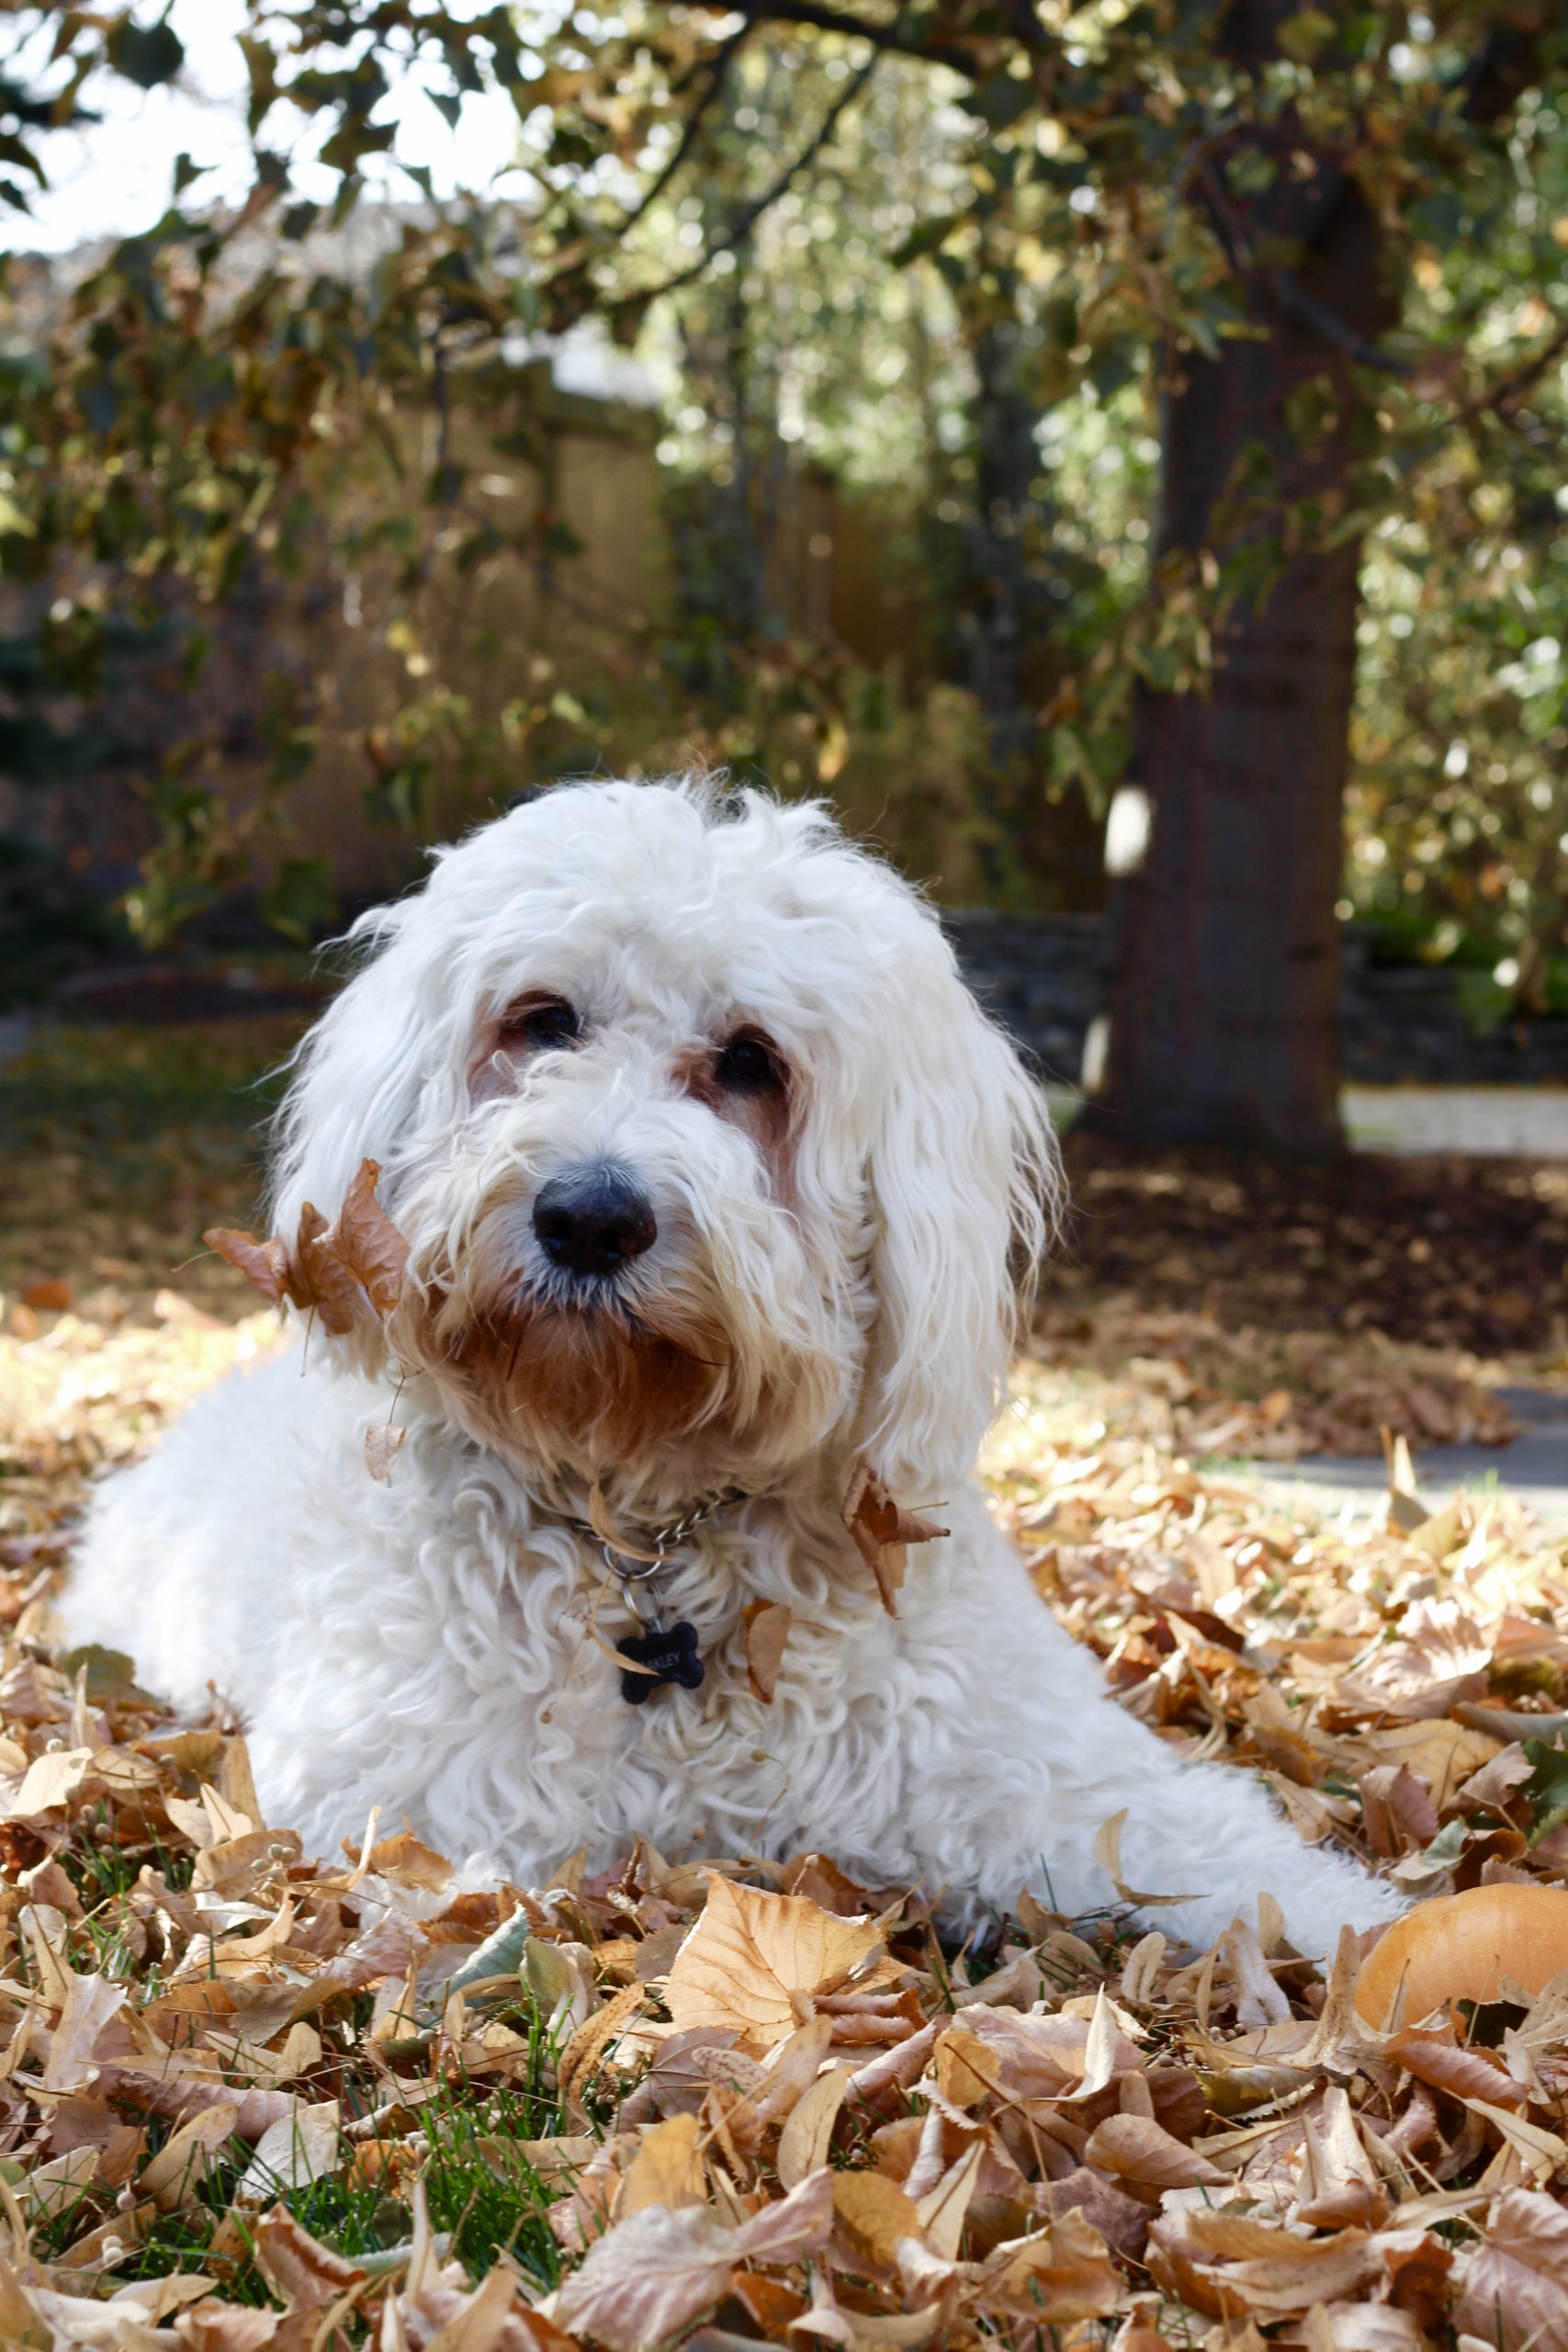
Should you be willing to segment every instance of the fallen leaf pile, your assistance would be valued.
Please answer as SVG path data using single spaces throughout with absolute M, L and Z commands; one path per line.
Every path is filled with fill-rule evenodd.
M 1040 1317 L 1021 1382 L 1075 1393 L 1077 1408 L 1125 1424 L 1133 1417 L 1156 1442 L 1197 1458 L 1292 1460 L 1317 1454 L 1376 1456 L 1385 1427 L 1400 1429 L 1416 1448 L 1466 1443 L 1505 1445 L 1519 1433 L 1519 1424 L 1491 1385 L 1501 1369 L 1456 1351 L 1391 1342 L 1375 1329 L 1353 1336 L 1316 1329 L 1273 1333 L 1248 1326 L 1225 1329 L 1209 1314 L 1148 1309 L 1118 1296 L 1082 1312 L 1049 1306 Z
M 998 1513 L 1026 1555 L 1043 1600 L 1101 1658 L 1117 1698 L 1178 1749 L 1262 1774 L 1305 1837 L 1336 1838 L 1426 1903 L 1380 1963 L 1348 1939 L 1325 1969 L 1292 1953 L 1270 1904 L 1206 1953 L 1180 1952 L 1119 1905 L 1070 1920 L 1031 1900 L 963 1944 L 936 1929 L 917 1893 L 852 1884 L 829 1859 L 669 1860 L 645 1847 L 597 1876 L 569 1862 L 549 1886 L 462 1893 L 448 1863 L 396 1822 L 369 1824 L 357 1851 L 316 1860 L 261 1810 L 234 1725 L 173 1726 L 122 1658 L 51 1646 L 51 1596 L 89 1476 L 142 1448 L 198 1386 L 277 1340 L 270 1311 L 227 1329 L 170 1290 L 155 1307 L 9 1306 L 0 1339 L 0 2341 L 166 2351 L 636 2352 L 657 2346 L 1028 2346 L 1040 2352 L 1568 2352 L 1568 1569 L 1517 1508 L 1493 1498 L 1425 1510 L 1398 1453 L 1394 1490 L 1370 1520 L 1314 1521 L 1293 1503 L 1190 1465 L 1227 1397 L 1258 1407 L 1271 1392 L 1211 1369 L 1186 1329 L 1146 1361 L 1184 1366 L 1195 1394 L 1171 1400 L 1170 1376 L 1056 1361 L 1025 1377 L 986 1462 Z M 919 1543 L 869 1491 L 850 1507 L 863 1551 Z M 787 1624 L 760 1610 L 747 1630 L 753 1684 L 765 1692 Z M 1428 1369 L 1369 1338 L 1397 1405 Z M 330 1234 L 310 1234 L 352 1272 L 358 1313 L 376 1297 Z M 1201 1316 L 1202 1305 L 1151 1302 L 1139 1313 Z M 1119 1875 L 1117 1822 L 1100 1850 Z
M 358 2343 L 519 2352 L 752 2340 L 905 2346 L 976 2343 L 1257 2347 L 1246 2330 L 1308 2352 L 1436 2352 L 1457 2330 L 1503 2352 L 1568 2352 L 1568 1946 L 1532 1995 L 1510 1980 L 1505 1916 L 1495 1984 L 1513 2006 L 1361 2015 L 1354 1939 L 1323 1973 L 1291 1953 L 1272 1910 L 1195 1956 L 1111 1911 L 1070 1921 L 1032 1902 L 963 1949 L 937 1934 L 918 1894 L 851 1884 L 828 1858 L 669 1863 L 646 1847 L 596 1878 L 570 1864 L 549 1887 L 459 1894 L 447 1863 L 394 1824 L 338 1860 L 308 1860 L 286 1823 L 265 1823 L 232 1727 L 172 1728 L 120 1658 L 50 1650 L 49 1573 L 62 1544 L 51 1499 L 157 1423 L 150 1360 L 164 1349 L 168 1401 L 275 1321 L 224 1333 L 171 1312 L 154 1330 L 19 1342 L 42 1421 L 75 1436 L 9 1491 L 3 1525 L 10 1624 L 0 1678 L 0 2335 L 17 2342 L 232 2352 Z M 1460 1502 L 1427 1515 L 1405 1486 L 1374 1524 L 1312 1526 L 1127 1431 L 1076 1452 L 1029 1391 L 998 1429 L 987 1465 L 998 1504 L 1051 1606 L 1103 1657 L 1118 1697 L 1179 1747 L 1264 1772 L 1305 1835 L 1338 1837 L 1422 1897 L 1476 1888 L 1503 1904 L 1568 1881 L 1568 1575 L 1510 1510 Z M 116 1384 L 149 1401 L 137 1437 L 108 1432 Z M 74 1406 L 41 1379 L 79 1350 Z

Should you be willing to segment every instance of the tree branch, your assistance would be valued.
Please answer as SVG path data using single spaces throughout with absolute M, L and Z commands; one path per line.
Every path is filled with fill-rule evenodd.
M 652 288 L 632 291 L 617 297 L 603 307 L 607 312 L 649 304 L 687 286 L 705 274 L 719 254 L 736 248 L 761 218 L 783 196 L 801 173 L 812 164 L 827 144 L 843 114 L 859 96 L 881 61 L 881 51 L 875 49 L 831 105 L 814 136 L 758 198 L 742 207 L 722 236 L 708 245 L 691 265 Z
M 634 207 L 627 211 L 614 233 L 622 240 L 636 227 L 675 178 L 695 148 L 706 116 L 718 98 L 735 56 L 755 27 L 748 20 L 724 40 L 710 65 L 706 86 L 694 103 L 674 151 Z
M 1261 282 L 1280 310 L 1294 317 L 1321 338 L 1342 350 L 1359 366 L 1403 378 L 1415 372 L 1412 362 L 1387 351 L 1359 335 L 1332 307 L 1314 295 L 1292 273 L 1282 270 L 1258 273 Z
M 751 26 L 771 23 L 791 25 L 865 40 L 881 51 L 904 55 L 930 63 L 944 64 L 958 74 L 974 79 L 980 69 L 961 49 L 935 41 L 919 40 L 903 30 L 904 9 L 889 20 L 872 19 L 824 4 L 822 0 L 698 0 L 698 6 L 728 15 L 739 10 Z

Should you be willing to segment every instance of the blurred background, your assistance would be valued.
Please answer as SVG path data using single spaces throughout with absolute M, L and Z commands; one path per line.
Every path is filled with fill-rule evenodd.
M 1205 1393 L 1247 1396 L 1250 1447 L 1377 1449 L 1382 1374 L 1343 1427 L 1301 1431 L 1345 1374 L 1332 1349 L 1292 1367 L 1228 1333 L 1352 1331 L 1468 1365 L 1416 1441 L 1497 1433 L 1485 1398 L 1562 1357 L 1568 1080 L 1568 15 L 1547 0 L 1365 7 L 1348 0 L 761 0 L 754 5 L 442 6 L 420 0 L 156 0 L 125 8 L 6 7 L 0 24 L 0 1106 L 15 1182 L 0 1278 L 24 1317 L 159 1283 L 254 1193 L 257 1083 L 333 985 L 317 944 L 420 874 L 425 847 L 560 776 L 716 765 L 787 796 L 818 795 L 933 893 L 970 975 L 1035 1058 L 1068 1124 L 1080 1223 L 1057 1285 L 1065 1348 L 1086 1298 L 1207 1318 L 1213 1342 L 1115 1330 L 1100 1356 L 1181 1364 Z M 227 1274 L 198 1261 L 181 1294 L 225 1312 Z

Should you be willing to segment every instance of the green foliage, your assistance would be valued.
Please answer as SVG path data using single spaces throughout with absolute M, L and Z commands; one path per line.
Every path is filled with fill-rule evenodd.
M 256 172 L 250 201 L 221 220 L 193 203 L 190 159 L 175 158 L 168 210 L 121 243 L 46 316 L 14 266 L 0 386 L 0 570 L 29 609 L 34 659 L 70 672 L 80 757 L 96 756 L 103 636 L 120 614 L 178 629 L 192 723 L 144 781 L 161 836 L 129 905 L 145 936 L 162 939 L 266 855 L 270 914 L 295 938 L 327 918 L 328 875 L 288 822 L 290 794 L 323 763 L 378 816 L 416 832 L 539 774 L 694 741 L 794 787 L 856 792 L 948 758 L 961 811 L 928 779 L 896 821 L 933 836 L 920 860 L 994 896 L 1035 886 L 1019 847 L 1048 837 L 1052 805 L 1104 805 L 1127 757 L 1134 697 L 1205 691 L 1227 630 L 1304 548 L 1369 548 L 1347 905 L 1416 923 L 1428 952 L 1471 958 L 1506 999 L 1551 1000 L 1563 924 L 1562 356 L 1568 341 L 1563 41 L 1543 1 L 1437 0 L 1424 11 L 1314 5 L 1252 41 L 1252 13 L 1142 0 L 999 8 L 987 0 L 706 11 L 631 0 L 621 10 L 465 11 L 394 0 L 311 0 L 281 17 L 255 0 L 243 40 Z M 674 626 L 574 652 L 570 687 L 518 691 L 517 672 L 558 660 L 541 629 L 506 684 L 482 592 L 512 562 L 551 586 L 570 544 L 551 497 L 537 368 L 515 361 L 518 336 L 592 318 L 648 353 L 671 387 L 664 440 L 682 586 Z M 922 605 L 897 667 L 801 652 L 766 520 L 812 466 L 903 510 L 903 564 Z M 1193 546 L 1151 514 L 1161 390 L 1193 356 L 1290 329 L 1322 354 L 1289 404 L 1290 463 L 1258 444 L 1234 473 Z M 461 201 L 389 221 L 368 266 L 340 238 L 391 142 L 387 92 L 412 74 L 452 122 L 469 92 L 506 93 L 531 180 L 525 204 Z M 211 607 L 256 597 L 305 637 L 321 585 L 360 597 L 375 723 L 331 705 L 305 662 L 277 663 L 239 794 L 197 703 Z M 82 11 L 58 15 L 50 91 L 19 87 L 18 63 L 47 11 L 19 9 L 0 50 L 0 198 L 20 206 L 42 128 L 79 112 L 106 72 L 152 89 L 181 66 L 172 29 Z M 1365 336 L 1304 280 L 1310 221 L 1352 189 L 1375 213 L 1393 325 Z M 10 774 L 62 765 L 55 721 L 1 680 L 0 752 Z M 304 197 L 279 146 L 285 102 L 312 119 L 335 195 Z M 502 523 L 479 489 L 487 460 L 510 455 L 541 469 L 540 500 Z

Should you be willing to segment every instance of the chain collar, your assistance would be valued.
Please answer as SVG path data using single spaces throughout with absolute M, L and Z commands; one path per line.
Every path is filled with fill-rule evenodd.
M 694 1532 L 726 1507 L 743 1498 L 739 1489 L 729 1489 L 698 1500 L 678 1518 L 647 1533 L 653 1557 L 648 1560 L 618 1551 L 615 1544 L 600 1536 L 590 1522 L 574 1519 L 570 1524 L 598 1540 L 605 1566 L 619 1582 L 629 1607 L 641 1623 L 659 1629 L 657 1582 L 672 1555 L 680 1550 Z
M 658 1581 L 670 1561 L 697 1530 L 725 1508 L 744 1498 L 740 1489 L 729 1489 L 699 1499 L 679 1517 L 649 1532 L 649 1558 L 623 1552 L 590 1522 L 573 1517 L 567 1523 L 598 1541 L 605 1567 L 618 1583 L 639 1630 L 617 1642 L 616 1651 L 622 1664 L 621 1692 L 627 1703 L 640 1706 L 660 1684 L 670 1682 L 689 1690 L 698 1689 L 705 1677 L 694 1627 L 683 1619 L 666 1630 L 660 1607 Z

